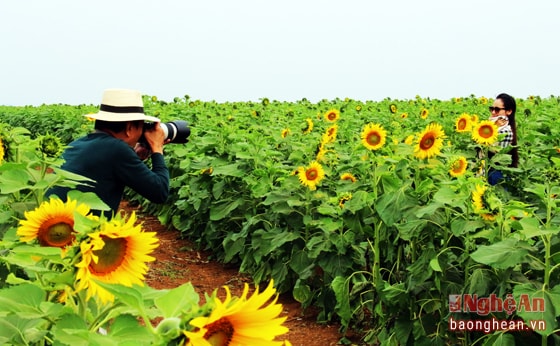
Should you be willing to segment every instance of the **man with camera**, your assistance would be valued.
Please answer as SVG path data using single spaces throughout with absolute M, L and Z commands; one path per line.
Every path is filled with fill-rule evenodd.
M 92 211 L 98 215 L 103 214 L 108 217 L 117 212 L 120 203 L 126 186 L 127 186 L 154 203 L 164 203 L 169 195 L 169 172 L 164 160 L 163 151 L 164 144 L 170 141 L 165 130 L 165 126 L 144 126 L 144 121 L 153 122 L 159 125 L 160 120 L 155 117 L 145 115 L 141 93 L 133 90 L 119 89 L 109 89 L 104 92 L 99 112 L 95 114 L 88 114 L 84 116 L 95 119 L 95 131 L 70 143 L 68 147 L 63 154 L 64 162 L 62 169 L 89 178 L 95 181 L 84 185 L 78 185 L 76 189 L 85 192 L 93 192 L 110 207 L 111 211 Z M 151 169 L 144 163 L 134 149 L 141 138 L 144 143 L 149 147 L 151 154 Z M 55 195 L 66 201 L 68 191 L 67 187 L 56 186 L 48 191 L 46 195 Z

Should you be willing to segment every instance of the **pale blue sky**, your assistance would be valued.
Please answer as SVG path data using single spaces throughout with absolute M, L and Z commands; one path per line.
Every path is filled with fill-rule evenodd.
M 332 99 L 347 97 L 360 100 L 410 99 L 416 96 L 444 99 L 471 95 L 492 97 L 502 91 L 518 97 L 560 95 L 560 49 L 558 42 L 560 31 L 560 0 L 506 1 L 471 0 L 467 1 L 437 0 L 376 1 L 372 0 L 290 0 L 276 1 L 254 0 L 217 0 L 213 1 L 167 0 L 156 1 L 110 0 L 83 1 L 73 0 L 13 0 L 0 2 L 0 105 L 36 105 L 44 103 L 99 104 L 103 88 L 133 88 L 167 101 L 189 94 L 192 99 L 224 101 L 255 101 L 264 97 L 283 101 Z

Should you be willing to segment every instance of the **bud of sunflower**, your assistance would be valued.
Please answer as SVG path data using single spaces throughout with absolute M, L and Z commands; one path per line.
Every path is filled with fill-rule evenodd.
M 171 340 L 176 338 L 181 335 L 181 319 L 174 317 L 171 317 L 163 319 L 156 328 L 156 332 L 167 340 Z
M 39 143 L 39 149 L 44 155 L 48 157 L 55 158 L 59 156 L 63 149 L 63 146 L 60 140 L 56 135 L 46 134 L 40 138 Z

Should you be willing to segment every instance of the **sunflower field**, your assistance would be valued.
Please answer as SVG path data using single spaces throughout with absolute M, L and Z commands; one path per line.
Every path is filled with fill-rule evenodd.
M 560 110 L 560 96 L 517 98 L 518 168 L 510 168 L 507 149 L 497 149 L 498 129 L 488 118 L 493 99 L 473 96 L 442 100 L 418 97 L 408 100 L 361 101 L 349 99 L 283 102 L 263 98 L 258 102 L 205 102 L 185 96 L 166 103 L 155 96 L 144 96 L 146 112 L 165 121 L 186 120 L 192 129 L 188 144 L 167 144 L 165 154 L 171 177 L 171 195 L 165 204 L 151 204 L 129 190 L 125 196 L 205 249 L 211 249 L 217 260 L 235 264 L 258 284 L 273 279 L 278 293 L 289 293 L 305 307 L 318 308 L 320 322 L 340 320 L 343 334 L 351 331 L 362 335 L 364 344 L 401 345 L 495 345 L 553 344 L 560 342 L 560 128 L 556 125 Z M 98 111 L 94 105 L 45 105 L 37 107 L 0 107 L 0 164 L 1 232 L 13 238 L 13 221 L 44 202 L 41 192 L 54 184 L 75 184 L 78 178 L 59 169 L 61 146 L 93 130 L 93 123 L 82 115 Z M 536 310 L 519 303 L 513 311 L 451 311 L 449 297 L 460 295 L 509 298 L 522 303 L 525 297 L 544 303 L 544 309 Z M 490 330 L 453 330 L 450 320 L 474 321 L 483 320 L 542 322 L 539 328 L 522 331 L 497 328 Z M 17 289 L 17 275 L 11 265 L 0 281 L 11 290 Z M 498 167 L 507 177 L 495 186 L 488 183 L 487 172 Z M 25 156 L 48 155 L 47 165 L 24 165 Z M 91 223 L 84 215 L 79 223 L 82 228 Z M 5 239 L 0 249 L 8 254 L 10 247 Z M 29 171 L 29 167 L 37 167 L 30 173 L 14 173 L 16 168 Z M 94 204 L 92 197 L 79 196 Z

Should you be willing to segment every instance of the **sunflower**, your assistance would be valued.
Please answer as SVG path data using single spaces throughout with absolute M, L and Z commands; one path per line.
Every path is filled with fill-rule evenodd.
M 3 161 L 5 156 L 4 145 L 2 138 L 0 136 L 0 165 Z
M 337 133 L 338 127 L 336 124 L 328 128 L 322 138 L 322 143 L 326 144 L 334 142 L 336 139 L 336 138 Z
M 208 167 L 210 168 L 201 169 L 200 174 L 211 175 L 212 175 L 213 171 L 213 167 Z
M 282 138 L 286 138 L 290 133 L 290 129 L 288 128 L 286 128 L 281 131 L 281 136 Z
M 245 282 L 243 294 L 237 299 L 232 299 L 229 288 L 225 285 L 226 297 L 223 303 L 219 298 L 213 297 L 213 308 L 209 316 L 196 317 L 189 322 L 192 327 L 197 328 L 193 331 L 183 331 L 187 339 L 186 346 L 238 345 L 283 346 L 284 342 L 273 340 L 278 336 L 289 332 L 288 328 L 282 325 L 288 317 L 279 317 L 283 309 L 281 304 L 277 303 L 278 295 L 271 300 L 277 291 L 273 288 L 273 280 L 271 280 L 267 288 L 261 293 L 257 290 L 248 299 L 248 286 Z
M 385 144 L 386 140 L 386 132 L 381 125 L 370 123 L 365 126 L 362 132 L 361 136 L 363 145 L 368 149 L 373 150 L 377 150 L 381 148 Z
M 390 104 L 389 108 L 390 112 L 394 114 L 395 113 L 397 112 L 397 106 L 394 104 Z
M 340 178 L 341 180 L 355 182 L 357 181 L 357 179 L 353 174 L 346 172 L 347 173 L 343 173 Z
M 335 109 L 331 109 L 325 113 L 325 119 L 330 122 L 336 122 L 340 117 L 340 111 Z
M 467 166 L 467 161 L 465 157 L 461 156 L 459 157 L 458 157 L 452 161 L 450 166 L 449 173 L 451 176 L 456 177 L 462 176 L 466 172 Z
M 486 105 L 488 103 L 488 99 L 485 97 L 483 96 L 479 98 L 479 102 L 484 105 Z
M 485 203 L 484 200 L 484 193 L 486 192 L 487 188 L 486 186 L 481 185 L 477 184 L 479 185 L 476 185 L 475 189 L 472 194 L 472 200 L 475 212 L 479 212 L 485 209 L 486 209 Z
M 405 112 L 403 113 L 399 116 L 403 119 L 409 118 L 408 117 L 408 113 Z
M 300 181 L 303 186 L 308 186 L 310 190 L 315 190 L 318 183 L 324 178 L 325 174 L 323 168 L 318 162 L 314 161 L 307 168 L 301 167 L 298 168 L 298 176 Z
M 39 150 L 47 157 L 55 158 L 59 156 L 62 152 L 64 148 L 60 140 L 57 136 L 51 134 L 47 134 L 40 137 L 39 142 Z
M 414 140 L 414 135 L 410 135 L 405 138 L 404 143 L 408 145 L 412 145 Z
M 436 123 L 431 123 L 433 124 L 428 125 L 424 131 L 419 135 L 419 139 L 414 151 L 415 156 L 420 159 L 429 158 L 433 157 L 439 154 L 443 145 L 443 139 L 445 136 L 442 126 Z
M 316 155 L 316 161 L 324 161 L 325 157 L 328 151 L 325 147 L 325 145 L 322 141 L 318 147 Z
M 476 114 L 472 114 L 471 117 L 471 122 L 472 126 L 476 126 L 474 125 L 478 124 L 479 120 L 479 116 Z
M 89 213 L 90 209 L 86 204 L 80 204 L 75 200 L 68 198 L 67 202 L 64 202 L 59 199 L 54 198 L 44 202 L 40 206 L 32 211 L 24 213 L 25 220 L 20 220 L 17 234 L 22 242 L 29 242 L 37 239 L 41 246 L 59 247 L 63 248 L 71 244 L 75 240 L 74 232 L 74 212 L 85 216 Z
M 427 119 L 427 118 L 429 114 L 429 110 L 425 108 L 423 108 L 420 115 L 422 119 Z
M 360 105 L 356 105 L 355 108 L 356 111 L 359 112 L 362 110 L 362 106 Z
M 466 113 L 463 113 L 456 121 L 455 127 L 457 132 L 467 132 L 471 131 L 472 127 L 472 119 L 470 115 Z
M 307 118 L 306 121 L 307 125 L 303 130 L 303 134 L 310 134 L 313 129 L 313 122 L 311 118 Z
M 344 208 L 344 204 L 351 199 L 352 199 L 352 194 L 350 193 L 346 193 L 342 195 L 339 200 L 339 206 L 340 208 Z
M 114 297 L 107 291 L 98 285 L 97 281 L 124 285 L 129 287 L 134 284 L 143 285 L 144 276 L 148 270 L 146 263 L 156 259 L 149 254 L 158 246 L 158 240 L 155 232 L 142 232 L 140 223 L 136 225 L 136 216 L 133 211 L 127 222 L 120 214 L 112 219 L 101 223 L 99 231 L 88 234 L 89 240 L 83 241 L 80 246 L 82 256 L 81 261 L 76 266 L 78 270 L 76 277 L 77 282 L 76 291 L 87 290 L 87 299 L 95 296 L 104 303 L 113 301 Z
M 487 199 L 488 187 L 483 185 L 477 184 L 472 194 L 472 199 L 474 210 L 477 213 L 485 220 L 490 221 L 494 221 L 496 217 L 496 213 L 489 211 L 490 207 L 488 206 Z
M 490 145 L 494 143 L 498 140 L 498 128 L 494 122 L 489 120 L 484 120 L 474 126 L 472 133 L 472 138 L 479 144 L 486 145 Z

